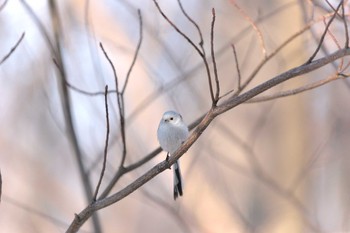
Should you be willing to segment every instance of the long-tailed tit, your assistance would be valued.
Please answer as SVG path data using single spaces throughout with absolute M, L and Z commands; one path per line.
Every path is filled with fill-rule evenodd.
M 183 121 L 182 116 L 178 113 L 174 111 L 166 111 L 163 115 L 158 128 L 157 134 L 158 140 L 162 149 L 168 153 L 167 156 L 168 159 L 169 154 L 172 155 L 183 143 L 187 138 L 189 134 L 188 128 Z M 182 179 L 181 176 L 179 160 L 178 160 L 173 164 L 174 180 L 174 199 L 176 200 L 177 197 L 183 195 Z

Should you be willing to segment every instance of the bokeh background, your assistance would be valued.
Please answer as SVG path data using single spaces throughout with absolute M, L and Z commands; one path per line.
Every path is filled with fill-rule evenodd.
M 76 214 L 88 204 L 63 115 L 58 71 L 47 40 L 34 16 L 40 21 L 52 45 L 56 44 L 54 21 L 51 10 L 53 2 L 57 5 L 62 29 L 59 33 L 63 60 L 68 82 L 79 89 L 91 92 L 104 91 L 105 84 L 115 90 L 113 73 L 99 46 L 100 41 L 112 60 L 117 72 L 120 85 L 124 84 L 139 38 L 139 22 L 137 9 L 141 10 L 143 25 L 142 45 L 125 93 L 127 165 L 138 161 L 158 147 L 156 132 L 162 113 L 170 109 L 178 110 L 189 125 L 210 109 L 211 103 L 206 74 L 202 61 L 196 52 L 161 16 L 152 1 L 94 0 L 47 1 L 41 0 L 8 0 L 0 12 L 0 58 L 5 56 L 25 31 L 23 40 L 11 55 L 0 67 L 0 166 L 3 182 L 3 188 L 0 206 L 0 232 L 64 232 Z M 176 201 L 172 200 L 172 170 L 165 171 L 121 201 L 98 212 L 103 232 L 324 232 L 350 232 L 350 103 L 350 83 L 346 79 L 334 81 L 316 89 L 293 96 L 259 103 L 243 104 L 217 118 L 185 155 L 181 158 L 182 170 L 185 182 L 184 196 Z M 186 11 L 200 26 L 204 39 L 204 46 L 210 55 L 210 38 L 211 8 L 216 8 L 215 49 L 222 94 L 237 89 L 237 77 L 231 43 L 236 47 L 242 77 L 244 81 L 264 58 L 257 33 L 250 24 L 247 16 L 254 20 L 262 34 L 268 55 L 307 24 L 312 24 L 311 29 L 295 39 L 263 67 L 247 90 L 289 69 L 304 63 L 314 51 L 325 27 L 322 16 L 329 16 L 332 10 L 325 1 L 269 0 L 254 1 L 204 0 L 187 0 L 182 2 Z M 94 188 L 101 170 L 106 128 L 103 96 L 88 96 L 69 88 L 73 120 L 87 173 Z M 122 144 L 120 134 L 118 109 L 115 94 L 110 94 L 109 101 L 111 136 L 106 173 L 102 185 L 102 190 L 114 175 L 120 162 Z M 183 16 L 176 0 L 159 0 L 159 4 L 167 16 L 195 42 L 199 43 L 198 30 Z M 334 73 L 339 61 L 309 74 L 296 78 L 268 91 L 268 94 L 295 88 L 326 78 Z M 112 191 L 117 192 L 165 158 L 165 153 L 161 153 L 148 163 L 122 177 Z M 330 28 L 337 42 L 342 46 L 345 40 L 343 23 L 338 16 Z M 334 39 L 328 34 L 317 58 L 338 49 Z M 80 232 L 94 232 L 89 220 L 82 228 Z M 349 14 L 349 5 L 346 1 L 344 13 Z M 340 1 L 329 1 L 335 6 Z

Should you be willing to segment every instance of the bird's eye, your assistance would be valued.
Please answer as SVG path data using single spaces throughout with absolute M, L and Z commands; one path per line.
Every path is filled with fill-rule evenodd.
M 175 118 L 171 117 L 170 120 L 173 120 Z

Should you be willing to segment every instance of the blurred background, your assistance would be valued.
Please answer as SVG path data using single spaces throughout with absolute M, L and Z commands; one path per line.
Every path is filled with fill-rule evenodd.
M 137 8 L 141 10 L 143 32 L 141 49 L 125 90 L 126 166 L 139 161 L 159 146 L 156 137 L 156 131 L 163 112 L 172 109 L 181 113 L 186 123 L 191 124 L 210 109 L 211 103 L 206 73 L 201 59 L 193 48 L 162 17 L 152 1 L 94 0 L 47 1 L 41 0 L 0 0 L 0 59 L 6 56 L 24 32 L 24 38 L 13 53 L 0 66 L 0 166 L 3 183 L 0 211 L 0 232 L 64 232 L 74 218 L 87 204 L 86 197 L 64 115 L 59 71 L 53 60 L 52 50 L 59 42 L 68 84 L 88 92 L 103 92 L 106 84 L 115 91 L 114 73 L 99 46 L 101 42 L 115 66 L 121 90 L 140 38 Z M 350 232 L 350 103 L 350 80 L 342 79 L 297 95 L 258 103 L 242 104 L 218 117 L 181 159 L 182 169 L 185 185 L 184 196 L 174 202 L 172 194 L 172 170 L 165 171 L 121 201 L 98 212 L 103 232 L 280 232 Z M 243 1 L 186 0 L 182 2 L 184 9 L 198 24 L 203 35 L 206 52 L 210 55 L 210 40 L 211 8 L 216 9 L 215 48 L 222 95 L 237 88 L 237 74 L 231 44 L 235 45 L 242 78 L 245 81 L 264 58 L 259 37 L 248 21 L 248 17 L 255 22 L 261 33 L 268 55 L 272 54 L 282 43 L 307 25 L 312 27 L 291 42 L 262 68 L 246 90 L 307 61 L 317 46 L 324 29 L 332 10 L 326 1 L 271 0 Z M 72 120 L 82 154 L 84 166 L 92 187 L 96 186 L 102 166 L 106 127 L 103 95 L 86 95 L 69 88 Z M 111 128 L 107 167 L 101 190 L 105 188 L 119 168 L 122 150 L 118 108 L 115 93 L 108 96 Z M 176 0 L 159 0 L 159 5 L 170 19 L 198 45 L 199 41 L 198 30 L 184 16 Z M 307 75 L 303 75 L 269 90 L 266 94 L 297 88 L 318 80 L 326 79 L 336 71 L 339 60 Z M 345 40 L 343 21 L 336 17 L 317 57 L 321 57 L 337 50 L 337 41 L 342 47 Z M 165 158 L 166 154 L 162 152 L 149 162 L 122 177 L 114 187 L 112 193 L 119 191 Z M 90 219 L 79 232 L 95 232 Z M 345 1 L 345 14 L 349 13 L 349 3 Z M 340 1 L 328 1 L 335 7 Z M 56 11 L 59 18 L 54 17 Z

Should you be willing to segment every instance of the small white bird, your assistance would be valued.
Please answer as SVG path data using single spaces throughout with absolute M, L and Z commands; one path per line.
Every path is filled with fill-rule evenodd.
M 187 138 L 189 134 L 188 128 L 183 121 L 182 116 L 178 113 L 174 111 L 166 111 L 163 115 L 158 128 L 157 134 L 158 140 L 162 149 L 167 152 L 167 160 L 170 153 L 171 156 L 183 143 Z M 178 160 L 173 164 L 174 180 L 174 199 L 176 200 L 177 197 L 183 195 L 182 178 L 181 176 L 179 160 Z

